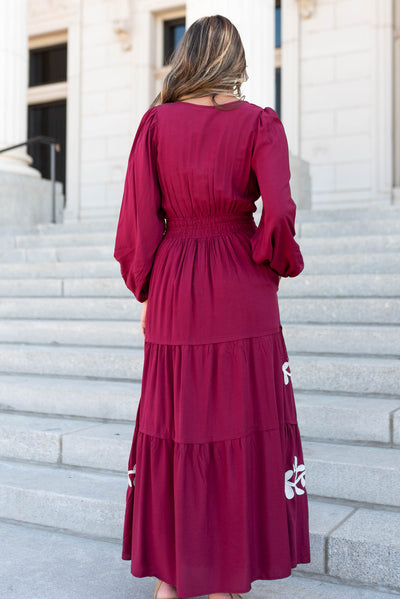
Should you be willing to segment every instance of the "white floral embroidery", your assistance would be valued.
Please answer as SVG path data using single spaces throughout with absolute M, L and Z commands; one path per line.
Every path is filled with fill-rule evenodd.
M 305 485 L 305 465 L 301 464 L 297 465 L 297 456 L 295 456 L 294 459 L 293 469 L 287 470 L 285 474 L 285 494 L 288 499 L 292 499 L 295 495 L 294 490 L 299 496 L 305 493 L 304 489 Z M 295 486 L 300 482 L 303 488 Z M 294 474 L 294 481 L 290 480 Z
M 134 474 L 135 476 L 136 470 L 136 464 L 135 464 L 133 469 L 132 470 L 128 470 L 128 484 L 131 488 L 132 487 L 132 483 L 131 479 L 129 475 L 132 474 Z M 135 487 L 135 478 L 134 476 L 133 484 Z
M 284 383 L 286 386 L 289 382 L 289 376 L 293 375 L 287 370 L 289 367 L 289 362 L 287 361 L 285 362 L 284 362 L 282 366 L 282 370 L 284 375 Z

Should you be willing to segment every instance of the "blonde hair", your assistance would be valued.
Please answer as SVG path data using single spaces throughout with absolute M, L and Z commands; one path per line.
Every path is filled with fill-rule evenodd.
M 238 30 L 229 19 L 220 14 L 200 18 L 191 24 L 185 33 L 178 47 L 172 55 L 170 62 L 171 68 L 164 80 L 161 91 L 153 101 L 150 107 L 165 103 L 177 101 L 183 97 L 195 98 L 211 94 L 213 105 L 221 109 L 228 110 L 214 100 L 216 95 L 225 93 L 232 94 L 243 102 L 244 98 L 241 94 L 241 84 L 248 80 L 245 52 Z M 235 103 L 233 107 L 237 107 L 240 103 Z

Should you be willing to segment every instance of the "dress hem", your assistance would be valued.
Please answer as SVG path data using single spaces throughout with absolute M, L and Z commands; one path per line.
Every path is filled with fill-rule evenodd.
M 292 569 L 296 569 L 297 565 L 311 563 L 311 558 L 307 559 L 299 559 L 295 565 L 291 566 L 285 574 L 273 575 L 258 575 L 252 576 L 246 589 L 235 590 L 229 592 L 243 594 L 250 592 L 252 590 L 251 583 L 261 580 L 278 580 L 288 578 L 293 575 Z M 187 599 L 198 596 L 207 595 L 211 593 L 226 592 L 226 590 L 216 590 L 212 591 L 204 589 L 200 591 L 192 591 L 190 595 L 184 594 L 178 594 L 179 599 Z M 173 579 L 167 579 L 166 575 L 158 576 L 155 574 L 140 574 L 142 575 L 134 574 L 131 569 L 131 575 L 137 578 L 153 577 L 163 581 L 172 586 L 177 587 L 176 583 L 170 581 Z M 122 560 L 127 561 L 131 561 L 131 558 L 122 556 Z

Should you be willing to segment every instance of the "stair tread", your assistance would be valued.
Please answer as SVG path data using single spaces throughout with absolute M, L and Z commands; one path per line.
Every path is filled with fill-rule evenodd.
M 141 391 L 141 382 L 126 381 L 98 380 L 77 379 L 60 376 L 54 377 L 43 375 L 39 376 L 22 374 L 0 374 L 0 406 L 1 410 L 22 411 L 33 413 L 63 415 L 77 417 L 96 418 L 122 420 L 134 420 Z
M 79 235 L 74 237 L 68 236 L 64 238 L 58 237 L 55 245 L 53 237 L 47 240 L 47 244 L 35 245 L 33 239 L 31 245 L 26 244 L 16 247 L 0 247 L 0 264 L 26 264 L 63 262 L 114 261 L 114 250 L 115 236 L 103 234 L 100 238 L 95 235 L 84 237 Z M 345 260 L 347 255 L 360 255 L 376 253 L 382 255 L 397 252 L 400 248 L 400 230 L 399 232 L 383 236 L 382 234 L 350 235 L 343 237 L 301 237 L 297 239 L 305 258 L 323 256 L 326 260 L 328 256 L 342 256 Z M 60 243 L 63 239 L 64 243 Z
M 395 472 L 399 470 L 400 466 L 400 448 L 390 448 L 350 445 L 346 445 L 338 443 L 326 443 L 322 441 L 311 441 L 303 440 L 305 460 L 311 460 L 323 462 L 329 461 L 344 465 L 357 465 L 364 468 L 384 468 Z
M 128 380 L 132 378 L 141 379 L 144 356 L 143 348 L 93 346 L 18 344 L 0 344 L 0 372 L 79 377 L 93 377 L 101 379 L 115 379 Z M 358 394 L 388 394 L 394 397 L 398 396 L 398 380 L 400 376 L 400 361 L 397 356 L 343 355 L 338 354 L 302 353 L 291 352 L 290 363 L 294 388 L 304 391 L 321 390 L 339 393 L 347 392 Z
M 133 423 L 98 422 L 87 419 L 75 419 L 46 417 L 42 415 L 32 415 L 9 413 L 1 413 L 0 429 L 7 430 L 24 431 L 30 433 L 41 433 L 60 436 L 67 434 L 71 437 L 80 437 L 104 439 L 111 439 L 115 442 L 131 440 L 133 432 Z M 388 468 L 395 470 L 400 467 L 400 449 L 379 447 L 342 444 L 340 442 L 328 443 L 323 440 L 314 441 L 303 440 L 305 455 L 310 459 L 320 461 L 335 461 L 341 464 L 359 464 L 368 467 Z
M 62 377 L 52 377 L 17 374 L 0 375 L 0 404 L 5 410 L 14 397 L 20 395 L 24 398 L 29 391 L 31 399 L 45 397 L 46 401 L 42 401 L 36 406 L 36 410 L 42 413 L 41 408 L 51 408 L 51 402 L 61 398 L 76 397 L 103 400 L 114 398 L 113 404 L 117 407 L 119 401 L 127 402 L 130 398 L 139 397 L 141 387 L 140 383 L 77 379 Z M 357 412 L 380 416 L 384 413 L 388 415 L 400 408 L 400 399 L 390 398 L 357 397 L 338 394 L 310 393 L 298 390 L 296 394 L 296 401 L 300 409 L 307 406 L 311 406 L 315 413 L 323 407 L 331 414 L 335 412 Z M 108 417 L 113 418 L 112 405 L 108 411 Z M 12 404 L 8 409 L 15 409 L 16 405 Z M 69 404 L 74 407 L 72 400 Z M 26 403 L 22 409 L 26 409 Z M 349 425 L 348 420 L 344 424 Z
M 35 491 L 45 494 L 65 495 L 106 502 L 115 502 L 123 504 L 128 481 L 127 477 L 122 473 L 112 473 L 104 471 L 84 471 L 72 468 L 67 468 L 44 464 L 36 464 L 0 459 L 0 488 L 11 487 Z M 354 533 L 359 538 L 371 537 L 377 543 L 381 537 L 385 544 L 400 548 L 400 537 L 393 534 L 393 524 L 400 525 L 400 512 L 377 508 L 372 509 L 362 507 L 356 508 L 341 503 L 335 500 L 321 500 L 310 497 L 310 532 L 328 535 L 343 536 L 337 527 L 348 521 L 348 517 L 353 518 L 356 514 L 361 513 L 357 518 L 360 523 L 359 529 L 355 528 Z M 379 519 L 380 525 L 374 532 L 370 531 L 373 523 Z M 347 530 L 353 531 L 353 527 L 346 527 Z M 368 526 L 365 518 L 369 518 Z M 361 528 L 364 522 L 365 529 Z
M 144 347 L 115 347 L 102 345 L 97 346 L 85 345 L 79 346 L 70 344 L 60 345 L 29 343 L 0 343 L 0 357 L 2 352 L 5 358 L 9 357 L 13 351 L 14 352 L 39 355 L 37 354 L 68 355 L 81 355 L 94 356 L 92 355 L 122 356 L 131 358 L 143 359 Z M 377 356 L 363 355 L 351 355 L 331 354 L 323 355 L 319 352 L 308 351 L 310 352 L 291 352 L 291 360 L 298 362 L 305 359 L 310 360 L 311 365 L 330 363 L 338 366 L 348 366 L 355 365 L 377 367 L 381 368 L 390 367 L 400 370 L 400 362 L 398 356 L 379 356 L 379 360 L 377 363 Z
M 356 297 L 348 298 L 313 298 L 301 297 L 294 300 L 289 297 L 280 297 L 280 307 L 282 324 L 303 323 L 335 323 L 342 324 L 355 322 L 367 324 L 400 324 L 400 297 L 380 298 Z M 139 320 L 142 307 L 139 302 L 132 298 L 132 294 L 126 297 L 48 297 L 44 298 L 33 297 L 27 302 L 25 297 L 3 297 L 0 301 L 0 318 L 33 319 L 39 318 L 45 320 L 68 317 L 73 320 L 97 319 L 102 320 Z
M 17 487 L 37 491 L 44 495 L 47 493 L 80 497 L 107 502 L 121 502 L 125 494 L 128 478 L 119 473 L 113 473 L 105 471 L 99 472 L 82 471 L 78 469 L 48 465 L 9 461 L 0 459 L 0 489 L 5 486 L 10 487 Z
M 62 346 L 74 345 L 81 346 L 126 347 L 145 347 L 139 319 L 126 322 L 125 320 L 103 321 L 92 320 L 44 319 L 39 320 L 30 318 L 17 320 L 0 319 L 0 337 L 2 343 Z M 289 352 L 318 352 L 323 351 L 343 354 L 400 355 L 400 333 L 392 326 L 385 324 L 380 325 L 360 323 L 352 324 L 330 323 L 286 323 L 283 330 Z
M 325 395 L 317 394 L 312 396 L 305 393 L 296 392 L 296 408 L 300 431 L 303 437 L 314 438 L 321 440 L 341 441 L 358 443 L 362 442 L 383 443 L 388 444 L 393 442 L 400 446 L 400 399 L 388 399 L 364 397 Z M 393 416 L 393 425 L 391 422 Z
M 19 431 L 33 434 L 42 433 L 46 435 L 59 437 L 65 434 L 81 431 L 83 433 L 84 430 L 99 426 L 98 422 L 85 419 L 74 419 L 62 417 L 52 417 L 34 414 L 30 415 L 23 413 L 6 413 L 2 412 L 0 422 L 0 429 L 4 431 L 9 430 Z M 124 425 L 118 424 L 118 427 L 123 427 Z

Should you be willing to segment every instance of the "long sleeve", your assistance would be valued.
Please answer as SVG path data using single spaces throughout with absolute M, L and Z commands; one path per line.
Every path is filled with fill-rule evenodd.
M 122 200 L 116 235 L 114 254 L 115 259 L 120 263 L 121 274 L 127 286 L 133 293 L 139 302 L 144 302 L 148 297 L 150 277 L 155 253 L 162 239 L 164 231 L 164 212 L 161 206 L 161 191 L 158 179 L 156 166 L 157 146 L 157 118 L 156 107 L 152 107 L 146 111 L 142 118 L 136 133 L 129 156 Z
M 295 277 L 304 269 L 304 263 L 300 248 L 294 238 L 295 234 L 295 223 L 296 205 L 291 197 L 291 192 L 289 182 L 290 176 L 289 157 L 287 140 L 283 125 L 277 113 L 271 107 L 266 107 L 261 111 L 256 130 L 252 158 L 252 169 L 256 176 L 263 203 L 262 213 L 258 227 L 251 239 L 252 258 L 257 263 L 265 262 L 279 275 L 285 277 Z

